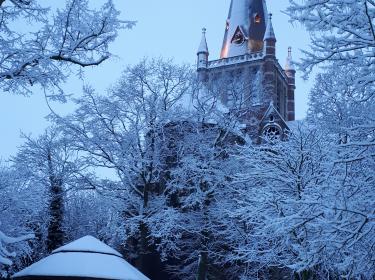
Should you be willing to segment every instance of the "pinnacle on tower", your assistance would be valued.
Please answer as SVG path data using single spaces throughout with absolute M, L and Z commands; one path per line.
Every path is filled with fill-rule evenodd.
M 202 31 L 202 36 L 201 40 L 197 53 L 198 55 L 202 53 L 209 55 L 208 47 L 206 37 L 206 28 L 203 28 Z
M 267 23 L 267 27 L 264 36 L 264 45 L 265 53 L 267 56 L 271 56 L 275 57 L 276 53 L 276 40 L 277 42 L 275 35 L 272 23 L 272 14 L 270 13 L 268 17 Z
M 206 28 L 203 28 L 202 31 L 202 37 L 197 53 L 197 67 L 198 71 L 201 70 L 207 69 L 208 65 L 208 60 L 209 54 L 206 37 Z
M 264 37 L 264 41 L 271 40 L 275 40 L 276 42 L 276 37 L 274 31 L 272 21 L 272 15 L 270 12 L 267 24 L 267 26 Z
M 285 70 L 286 71 L 295 71 L 295 68 L 292 57 L 292 49 L 290 46 L 288 49 L 288 56 L 286 61 Z

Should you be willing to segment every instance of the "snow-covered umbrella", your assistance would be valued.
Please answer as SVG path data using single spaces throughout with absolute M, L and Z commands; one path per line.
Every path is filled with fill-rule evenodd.
M 39 261 L 19 272 L 11 278 L 21 280 L 38 279 L 42 279 L 46 280 L 51 279 L 75 279 L 96 280 L 101 279 L 124 280 L 150 280 L 126 261 L 125 261 L 120 253 L 102 242 L 91 236 L 87 236 L 54 250 L 51 255 Z

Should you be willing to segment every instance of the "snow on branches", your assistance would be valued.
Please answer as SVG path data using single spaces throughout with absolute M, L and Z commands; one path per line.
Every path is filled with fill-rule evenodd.
M 293 21 L 299 21 L 311 34 L 311 51 L 305 51 L 305 56 L 299 65 L 308 75 L 315 66 L 323 66 L 310 95 L 309 123 L 326 135 L 329 158 L 326 160 L 332 165 L 324 183 L 317 185 L 321 192 L 320 201 L 324 215 L 319 219 L 320 227 L 319 235 L 314 241 L 317 254 L 327 259 L 319 265 L 321 269 L 338 274 L 345 278 L 355 278 L 372 279 L 374 275 L 374 250 L 375 244 L 374 207 L 374 192 L 375 120 L 373 116 L 375 100 L 375 31 L 375 2 L 371 0 L 329 0 L 325 1 L 313 0 L 302 1 L 290 0 L 291 4 L 287 11 Z
M 297 21 L 303 25 L 311 35 L 311 50 L 303 52 L 307 54 L 300 64 L 301 69 L 306 70 L 307 75 L 318 64 L 326 62 L 333 62 L 337 65 L 352 67 L 356 68 L 362 65 L 360 74 L 357 78 L 357 84 L 362 86 L 375 83 L 375 55 L 374 51 L 375 45 L 375 2 L 372 0 L 329 0 L 325 1 L 317 0 L 298 1 L 294 0 L 290 0 L 290 6 L 287 11 L 291 18 L 291 21 Z
M 31 234 L 23 236 L 18 238 L 13 238 L 8 236 L 0 230 L 0 276 L 4 277 L 6 276 L 4 267 L 5 268 L 7 266 L 11 266 L 12 264 L 11 258 L 15 257 L 17 255 L 13 252 L 11 252 L 7 250 L 6 246 L 10 244 L 18 243 L 32 238 L 35 236 Z
M 122 28 L 129 28 L 135 23 L 118 20 L 119 13 L 115 8 L 111 0 L 107 1 L 98 11 L 91 9 L 87 0 L 67 0 L 64 9 L 58 9 L 53 13 L 52 9 L 41 7 L 36 0 L 25 1 L 21 0 L 2 0 L 0 4 L 0 14 L 1 18 L 0 27 L 0 88 L 5 91 L 21 94 L 30 94 L 32 85 L 37 85 L 50 90 L 57 88 L 63 83 L 72 71 L 71 66 L 76 66 L 80 68 L 99 65 L 110 57 L 109 45 L 116 38 L 118 30 Z M 25 29 L 25 25 L 30 26 Z

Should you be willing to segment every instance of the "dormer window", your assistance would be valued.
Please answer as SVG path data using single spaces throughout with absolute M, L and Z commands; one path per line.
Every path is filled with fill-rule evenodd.
M 245 37 L 240 27 L 237 27 L 237 28 L 231 41 L 231 43 L 241 45 L 239 44 L 243 44 L 245 40 Z
M 255 14 L 254 17 L 254 22 L 259 24 L 260 22 L 261 24 L 262 19 L 260 15 L 259 14 Z

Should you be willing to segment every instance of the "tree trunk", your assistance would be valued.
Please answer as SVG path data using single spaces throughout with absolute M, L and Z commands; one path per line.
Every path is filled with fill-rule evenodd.
M 49 178 L 50 184 L 50 195 L 49 214 L 49 218 L 47 238 L 46 243 L 48 252 L 51 252 L 64 244 L 63 218 L 63 197 L 62 180 L 58 178 L 54 175 L 51 154 L 48 155 L 48 160 L 50 176 Z
M 50 220 L 49 221 L 48 227 L 47 246 L 47 250 L 50 252 L 63 245 L 64 243 L 64 233 L 62 228 L 63 224 L 63 200 L 61 186 L 61 180 L 55 180 L 57 179 L 53 180 L 52 179 L 53 185 L 51 188 L 51 199 L 49 207 Z
M 142 222 L 141 222 L 139 228 L 140 226 L 140 246 L 139 251 L 140 249 L 139 256 L 139 261 L 138 265 L 141 271 L 145 271 L 144 270 L 147 265 L 144 261 L 148 253 L 148 232 L 147 225 Z
M 206 252 L 202 252 L 200 255 L 198 269 L 197 280 L 205 280 L 207 279 L 208 261 L 208 253 Z
M 306 270 L 302 272 L 297 274 L 296 272 L 295 277 L 295 279 L 298 280 L 310 280 L 314 279 L 313 274 L 310 270 Z

